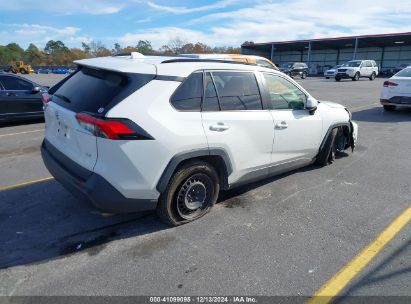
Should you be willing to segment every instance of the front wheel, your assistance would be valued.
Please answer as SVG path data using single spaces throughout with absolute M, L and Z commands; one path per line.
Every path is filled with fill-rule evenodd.
M 301 79 L 306 79 L 307 77 L 307 72 L 302 72 L 301 77 Z
M 175 226 L 187 223 L 201 217 L 207 213 L 215 203 L 218 197 L 220 186 L 219 178 L 215 169 L 207 163 L 202 161 L 192 161 L 182 166 L 172 177 L 165 191 L 160 196 L 157 208 L 157 213 L 161 220 L 170 225 Z
M 358 81 L 360 77 L 360 74 L 357 72 L 352 79 L 354 81 Z
M 338 82 L 341 81 L 341 78 L 337 77 L 334 79 Z

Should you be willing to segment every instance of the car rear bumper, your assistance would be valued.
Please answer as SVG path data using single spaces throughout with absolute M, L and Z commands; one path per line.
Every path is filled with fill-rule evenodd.
M 157 200 L 139 199 L 131 199 L 125 197 L 106 180 L 101 176 L 82 167 L 64 155 L 45 139 L 42 144 L 41 149 L 42 158 L 48 170 L 59 183 L 75 196 L 78 198 L 88 200 L 99 210 L 112 213 L 121 213 L 154 210 L 157 204 Z
M 380 99 L 380 103 L 383 105 L 395 105 L 407 107 L 411 107 L 411 97 L 405 96 L 395 96 L 389 99 Z

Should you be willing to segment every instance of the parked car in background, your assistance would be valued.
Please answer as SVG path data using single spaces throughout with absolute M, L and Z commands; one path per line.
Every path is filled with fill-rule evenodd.
M 10 74 L 0 74 L 0 122 L 32 118 L 39 118 L 43 117 L 43 107 L 42 94 L 47 92 L 48 88 L 16 75 Z
M 67 68 L 59 68 L 52 70 L 52 73 L 55 74 L 67 74 L 69 73 L 69 69 Z
M 395 110 L 396 107 L 399 106 L 411 107 L 411 67 L 406 67 L 408 68 L 403 69 L 383 83 L 383 88 L 381 92 L 380 102 L 383 106 L 385 110 L 390 111 Z
M 351 79 L 354 81 L 360 80 L 360 77 L 367 77 L 370 81 L 374 80 L 377 75 L 378 77 L 379 71 L 378 66 L 374 60 L 353 60 L 346 63 L 342 64 L 342 66 L 337 69 L 337 73 L 335 75 L 335 81 L 339 81 L 342 79 Z
M 234 54 L 182 54 L 178 56 L 181 57 L 191 58 L 198 59 L 210 59 L 221 60 L 234 61 L 248 63 L 257 65 L 278 70 L 278 67 L 273 63 L 271 61 L 264 57 L 252 55 Z
M 334 78 L 337 72 L 337 69 L 342 66 L 341 65 L 337 65 L 329 69 L 324 72 L 324 76 L 326 79 L 333 78 Z
M 53 71 L 51 69 L 45 68 L 41 68 L 37 69 L 36 73 L 39 74 L 49 74 Z
M 280 71 L 287 75 L 291 77 L 299 76 L 301 79 L 305 79 L 308 75 L 308 67 L 306 63 L 300 62 L 296 62 L 294 63 L 285 63 L 280 66 Z
M 51 174 L 74 195 L 89 199 L 98 209 L 116 213 L 156 209 L 161 219 L 172 225 L 179 225 L 195 220 L 207 213 L 218 199 L 220 189 L 225 190 L 317 162 L 321 166 L 333 163 L 337 151 L 354 148 L 357 136 L 357 125 L 351 119 L 351 114 L 344 106 L 330 102 L 319 102 L 291 78 L 271 68 L 224 61 L 175 57 L 132 56 L 95 58 L 76 61 L 80 68 L 52 89 L 52 99 L 45 106 L 46 131 L 42 149 L 43 160 Z
M 411 65 L 411 63 L 404 63 L 397 65 L 394 69 L 394 73 L 397 73 L 407 67 L 410 67 Z

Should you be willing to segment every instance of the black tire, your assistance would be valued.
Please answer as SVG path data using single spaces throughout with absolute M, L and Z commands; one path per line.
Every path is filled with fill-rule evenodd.
M 307 72 L 303 71 L 305 72 L 302 72 L 301 77 L 301 79 L 306 79 L 307 77 Z
M 384 110 L 387 111 L 392 111 L 396 109 L 396 106 L 392 105 L 383 105 Z
M 360 77 L 360 74 L 357 72 L 352 79 L 352 81 L 358 81 Z
M 376 74 L 373 72 L 369 78 L 370 81 L 372 81 L 376 78 Z
M 317 156 L 316 160 L 316 164 L 320 165 L 321 166 L 326 166 L 334 162 L 336 150 L 335 141 L 338 130 L 337 127 L 330 132 L 322 149 Z
M 336 77 L 335 79 L 337 82 L 341 81 L 341 78 Z
M 329 79 L 331 77 L 326 77 L 324 78 Z
M 219 178 L 215 168 L 203 161 L 197 160 L 189 162 L 178 169 L 173 175 L 165 191 L 160 196 L 157 207 L 157 213 L 161 220 L 169 225 L 176 226 L 196 220 L 206 214 L 216 202 L 219 194 L 220 186 Z M 192 195 L 196 195 L 193 199 Z

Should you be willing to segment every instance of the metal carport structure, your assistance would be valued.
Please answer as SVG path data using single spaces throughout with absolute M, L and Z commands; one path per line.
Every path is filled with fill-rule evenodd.
M 402 63 L 411 63 L 411 32 L 400 33 L 351 36 L 331 38 L 301 40 L 259 43 L 249 43 L 241 45 L 241 52 L 244 54 L 250 54 L 264 56 L 277 64 L 281 64 L 287 62 L 306 62 L 310 67 L 311 73 L 320 73 L 326 68 L 349 60 L 358 59 L 372 59 L 376 61 L 380 67 L 382 71 L 389 71 L 393 69 L 398 65 Z

